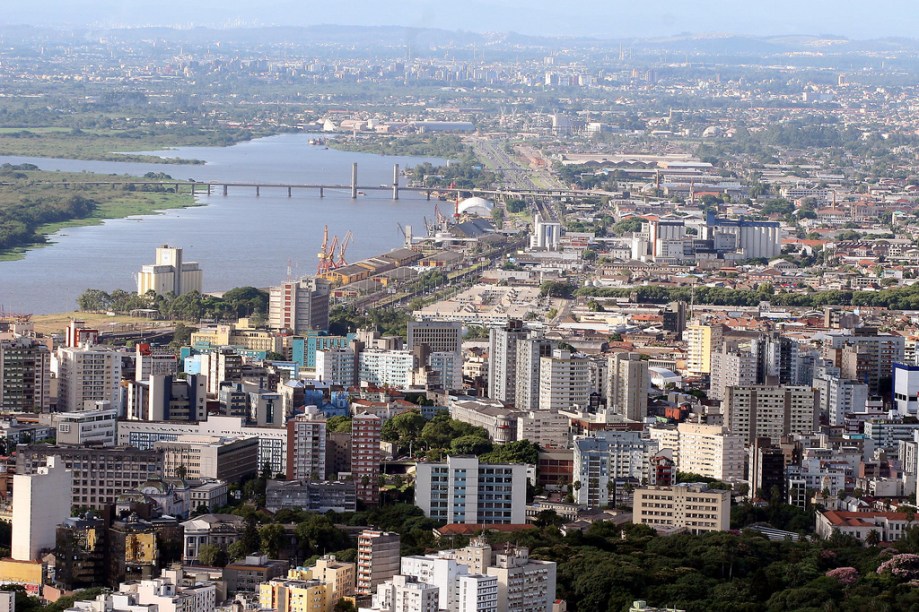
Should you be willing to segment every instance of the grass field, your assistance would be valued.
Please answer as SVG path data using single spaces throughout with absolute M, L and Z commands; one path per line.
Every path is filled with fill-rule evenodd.
M 78 319 L 86 322 L 87 326 L 93 329 L 97 329 L 101 332 L 122 331 L 133 329 L 150 329 L 156 327 L 169 327 L 175 324 L 170 321 L 153 321 L 143 318 L 132 317 L 125 315 L 110 316 L 100 313 L 89 313 L 77 311 L 33 316 L 32 321 L 37 332 L 48 334 L 57 333 L 63 333 L 69 324 L 71 319 Z

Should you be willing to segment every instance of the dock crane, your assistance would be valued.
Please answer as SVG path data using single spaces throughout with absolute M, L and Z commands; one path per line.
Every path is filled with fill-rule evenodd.
M 339 246 L 338 258 L 334 266 L 336 268 L 349 265 L 348 264 L 345 258 L 347 249 L 352 240 L 352 232 L 349 230 L 345 235 Z
M 317 274 L 321 274 L 327 271 L 327 266 L 326 257 L 329 237 L 328 234 L 328 227 L 326 224 L 323 230 L 323 238 L 319 253 L 317 255 L 318 259 L 319 259 L 317 267 Z

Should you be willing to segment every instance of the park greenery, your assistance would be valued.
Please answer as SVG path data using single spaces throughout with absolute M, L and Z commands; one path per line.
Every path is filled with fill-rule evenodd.
M 820 308 L 824 306 L 849 306 L 882 307 L 894 310 L 919 310 L 919 286 L 915 285 L 899 288 L 891 288 L 875 291 L 830 290 L 807 292 L 793 292 L 776 291 L 772 285 L 765 283 L 753 290 L 743 290 L 704 286 L 694 288 L 682 287 L 644 286 L 629 288 L 582 287 L 576 290 L 576 295 L 582 297 L 613 298 L 632 298 L 639 303 L 666 303 L 680 300 L 688 302 L 693 299 L 696 304 L 735 306 L 756 306 L 765 301 L 777 306 Z
M 458 159 L 466 157 L 471 153 L 470 148 L 464 144 L 460 137 L 453 135 L 416 135 L 385 136 L 379 135 L 352 138 L 339 136 L 326 141 L 331 148 L 348 151 L 398 156 L 434 157 L 448 159 Z
M 234 320 L 240 317 L 264 318 L 267 312 L 268 302 L 268 292 L 252 287 L 238 287 L 225 292 L 222 297 L 218 297 L 192 292 L 177 297 L 171 294 L 160 295 L 151 290 L 143 295 L 118 289 L 109 293 L 98 289 L 87 289 L 77 299 L 77 304 L 80 311 L 127 313 L 136 309 L 156 309 L 162 318 L 183 321 L 198 321 L 202 319 Z

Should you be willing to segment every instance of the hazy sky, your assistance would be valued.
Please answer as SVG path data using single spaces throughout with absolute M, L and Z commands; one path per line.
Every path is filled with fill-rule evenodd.
M 612 0 L 494 0 L 343 0 L 338 2 L 302 0 L 6 0 L 0 20 L 4 24 L 63 25 L 208 25 L 221 27 L 231 25 L 314 25 L 318 24 L 426 26 L 456 30 L 491 31 L 564 36 L 583 35 L 611 38 L 665 36 L 684 32 L 703 33 L 733 33 L 755 35 L 786 34 L 835 34 L 857 39 L 887 36 L 915 37 L 919 31 L 919 7 L 916 0 L 662 0 L 655 2 Z

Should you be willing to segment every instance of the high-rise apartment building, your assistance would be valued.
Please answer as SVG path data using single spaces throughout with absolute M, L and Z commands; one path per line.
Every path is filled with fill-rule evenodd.
M 21 412 L 48 413 L 50 406 L 51 354 L 46 345 L 24 336 L 10 340 L 0 341 L 0 412 Z
M 632 431 L 601 431 L 595 436 L 578 438 L 574 440 L 572 481 L 579 484 L 574 491 L 575 502 L 582 507 L 604 507 L 610 505 L 615 493 L 616 481 L 646 482 L 650 479 L 651 460 L 659 450 L 659 440 L 642 438 L 640 432 Z
M 539 410 L 540 374 L 541 358 L 551 356 L 553 351 L 557 346 L 557 342 L 538 337 L 534 338 L 518 339 L 517 346 L 515 387 L 515 408 L 519 410 Z
M 394 533 L 375 530 L 365 530 L 358 536 L 357 569 L 357 585 L 356 594 L 361 595 L 371 595 L 378 585 L 398 574 L 400 567 L 400 537 L 398 533 Z
M 712 371 L 711 356 L 713 345 L 713 328 L 707 325 L 691 324 L 686 327 L 684 334 L 684 338 L 687 342 L 688 349 L 687 362 L 687 370 L 694 374 L 710 374 Z
M 86 346 L 74 348 L 60 348 L 57 355 L 59 386 L 58 409 L 62 411 L 72 411 L 83 410 L 87 404 L 92 405 L 100 401 L 110 401 L 112 407 L 120 411 L 122 406 L 121 387 L 121 353 L 108 349 Z
M 727 387 L 725 421 L 732 432 L 740 435 L 748 444 L 759 437 L 768 437 L 775 443 L 779 443 L 782 436 L 794 433 L 812 433 L 817 423 L 818 392 L 810 386 L 781 386 L 753 385 Z
M 486 569 L 487 575 L 497 579 L 497 611 L 504 612 L 552 611 L 556 592 L 556 579 L 557 563 L 530 559 L 528 549 L 524 547 L 509 547 L 495 554 L 494 563 Z
M 379 501 L 379 486 L 380 466 L 382 459 L 381 441 L 382 419 L 378 416 L 366 412 L 352 416 L 351 472 L 357 488 L 357 498 L 369 505 L 377 505 Z
M 568 410 L 575 404 L 583 407 L 588 405 L 591 392 L 589 360 L 582 355 L 577 355 L 565 350 L 555 349 L 550 356 L 540 357 L 539 376 L 539 395 L 538 410 Z
M 183 262 L 183 252 L 181 248 L 171 247 L 164 245 L 156 249 L 156 263 L 142 266 L 141 270 L 137 277 L 138 295 L 143 295 L 152 290 L 158 295 L 172 294 L 178 296 L 196 291 L 201 293 L 203 284 L 203 273 L 196 262 Z
M 443 387 L 447 389 L 462 389 L 462 323 L 458 321 L 443 321 L 423 320 L 421 321 L 409 321 L 407 328 L 407 347 L 410 352 L 420 345 L 427 345 L 429 352 L 429 360 L 435 353 L 451 353 L 456 357 L 451 363 L 443 357 L 438 365 L 430 361 L 426 364 L 435 367 L 439 365 Z
M 488 397 L 507 403 L 512 403 L 516 401 L 517 362 L 517 353 L 518 341 L 526 338 L 528 332 L 523 326 L 522 321 L 511 319 L 506 326 L 499 328 L 490 328 L 489 333 L 488 379 Z
M 647 416 L 648 392 L 650 384 L 648 361 L 642 359 L 640 353 L 617 353 L 609 358 L 607 387 L 606 394 L 609 408 L 608 412 L 620 415 L 626 419 L 639 422 Z
M 271 288 L 269 294 L 269 308 L 268 319 L 269 327 L 276 329 L 289 329 L 296 334 L 304 334 L 311 331 L 329 329 L 329 302 L 331 285 L 327 280 L 317 277 L 304 277 L 296 281 L 290 281 Z
M 287 422 L 287 465 L 286 474 L 287 480 L 319 480 L 324 478 L 326 471 L 326 454 L 327 434 L 326 421 L 323 413 L 314 406 L 308 406 L 303 414 L 297 416 Z
M 331 348 L 326 350 L 316 351 L 315 362 L 316 379 L 333 384 L 338 384 L 348 388 L 358 384 L 357 373 L 357 361 L 354 351 L 348 348 Z
M 676 459 L 678 467 L 681 472 L 693 473 L 727 482 L 742 480 L 744 476 L 744 465 L 745 459 L 744 440 L 741 435 L 728 431 L 723 426 L 686 423 L 680 423 L 677 427 L 679 445 Z
M 835 366 L 840 368 L 842 377 L 859 381 L 868 385 L 870 394 L 878 394 L 882 392 L 889 392 L 895 363 L 903 361 L 905 348 L 905 337 L 897 335 L 879 334 L 875 328 L 859 328 L 853 331 L 853 335 L 835 334 L 829 336 L 824 344 L 824 356 L 832 361 Z

